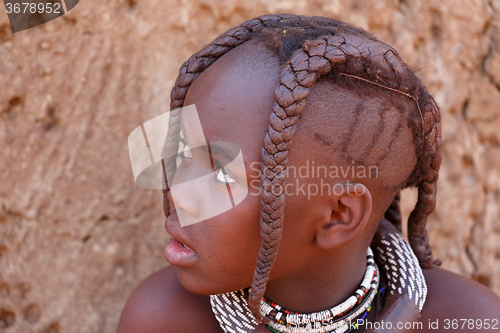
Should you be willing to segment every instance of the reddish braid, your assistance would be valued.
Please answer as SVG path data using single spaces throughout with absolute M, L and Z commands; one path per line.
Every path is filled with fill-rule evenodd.
M 431 267 L 434 262 L 428 242 L 426 228 L 427 217 L 434 209 L 436 198 L 436 182 L 441 159 L 440 115 L 436 104 L 421 82 L 401 59 L 393 48 L 381 42 L 363 30 L 354 28 L 335 20 L 287 15 L 267 15 L 244 23 L 240 26 L 230 30 L 190 58 L 181 68 L 180 74 L 172 91 L 171 109 L 182 107 L 188 88 L 196 77 L 219 57 L 235 47 L 250 39 L 270 36 L 276 40 L 283 38 L 287 31 L 295 36 L 291 46 L 282 46 L 278 51 L 282 61 L 279 83 L 275 90 L 275 102 L 262 151 L 261 203 L 260 227 L 262 240 L 249 298 L 249 306 L 258 321 L 263 319 L 259 311 L 260 305 L 272 267 L 276 259 L 283 228 L 285 196 L 282 190 L 285 184 L 289 149 L 296 132 L 296 125 L 312 85 L 321 77 L 329 73 L 336 74 L 376 86 L 408 98 L 414 105 L 409 121 L 413 131 L 418 163 L 410 177 L 398 187 L 418 186 L 418 201 L 408 221 L 408 233 L 410 243 L 417 256 L 422 267 Z M 399 196 L 396 196 L 387 213 L 390 221 L 401 229 L 399 211 Z M 178 115 L 173 112 L 170 127 L 175 129 L 167 139 L 167 144 L 176 147 L 178 135 Z M 175 171 L 175 164 L 165 160 L 167 173 Z

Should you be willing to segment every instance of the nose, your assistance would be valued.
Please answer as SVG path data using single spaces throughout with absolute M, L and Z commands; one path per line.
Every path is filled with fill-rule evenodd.
M 169 192 L 167 196 L 171 204 L 175 206 L 176 211 L 177 209 L 178 214 L 185 215 L 184 213 L 192 217 L 197 218 L 199 217 L 201 212 L 200 207 L 200 198 L 203 186 L 200 186 L 199 182 L 191 180 L 191 181 L 182 182 L 182 183 L 173 185 Z
M 164 189 L 163 192 L 163 208 L 165 217 L 167 217 L 174 212 L 174 208 L 175 208 L 172 195 L 171 194 L 169 189 Z

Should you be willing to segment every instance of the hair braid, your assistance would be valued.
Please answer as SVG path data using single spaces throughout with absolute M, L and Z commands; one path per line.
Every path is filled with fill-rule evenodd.
M 417 256 L 422 267 L 429 268 L 433 266 L 434 262 L 428 239 L 426 227 L 427 219 L 428 215 L 434 210 L 436 202 L 437 183 L 438 173 L 441 162 L 441 139 L 440 114 L 437 106 L 433 100 L 426 91 L 421 91 L 421 100 L 425 98 L 427 103 L 424 107 L 424 124 L 423 129 L 425 133 L 423 152 L 420 165 L 421 171 L 421 176 L 418 185 L 418 199 L 415 207 L 408 219 L 408 238 L 413 250 Z M 440 265 L 439 261 L 434 264 Z

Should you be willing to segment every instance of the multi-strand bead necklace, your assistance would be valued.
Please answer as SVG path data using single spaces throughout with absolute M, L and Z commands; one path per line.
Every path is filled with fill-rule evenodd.
M 301 314 L 297 312 L 291 312 L 274 303 L 270 302 L 265 298 L 261 304 L 261 314 L 271 320 L 267 325 L 273 332 L 321 333 L 326 332 L 344 333 L 350 330 L 352 322 L 359 317 L 371 306 L 379 285 L 379 272 L 374 260 L 372 250 L 368 247 L 367 254 L 367 268 L 361 284 L 355 293 L 342 303 L 332 308 L 318 312 L 305 314 Z
M 364 323 L 364 321 L 367 317 L 372 308 L 372 303 L 364 312 L 361 316 L 361 317 L 356 319 L 355 323 L 350 324 L 348 330 L 344 333 L 348 333 L 357 328 Z M 280 333 L 282 332 L 277 329 L 273 328 L 269 326 L 266 327 L 272 332 L 275 333 Z M 381 290 L 376 290 L 375 293 L 375 298 L 379 293 L 383 294 L 385 287 L 383 287 L 379 289 Z M 340 330 L 336 330 L 336 332 L 340 332 Z
M 345 333 L 353 327 L 351 323 L 367 314 L 377 293 L 380 275 L 372 251 L 369 247 L 367 253 L 367 266 L 363 280 L 355 293 L 342 303 L 332 308 L 318 312 L 303 314 L 285 309 L 265 298 L 261 302 L 260 313 L 270 320 L 266 325 L 271 332 L 322 333 L 328 332 L 335 333 Z M 249 288 L 236 292 L 211 296 L 212 309 L 225 332 L 252 332 L 257 325 L 248 307 L 247 301 Z

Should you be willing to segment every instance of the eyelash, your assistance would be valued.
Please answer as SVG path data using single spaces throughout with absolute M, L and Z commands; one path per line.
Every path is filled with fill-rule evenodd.
M 221 183 L 228 184 L 232 184 L 236 183 L 235 179 L 229 173 L 218 161 L 214 160 L 214 165 L 216 173 L 215 172 L 214 178 L 216 182 Z M 184 145 L 183 150 L 179 153 L 178 154 L 179 157 L 184 158 L 190 158 L 193 156 L 190 152 L 189 145 L 184 138 L 180 140 Z M 184 154 L 189 153 L 188 157 Z
M 189 145 L 185 139 L 181 137 L 180 142 L 185 145 L 184 146 L 181 152 L 178 153 L 178 156 L 182 158 L 191 158 L 192 156 Z M 189 153 L 189 156 L 187 156 L 183 155 L 187 152 Z
M 216 161 L 214 159 L 214 165 L 216 170 L 215 177 L 215 181 L 226 184 L 232 184 L 236 183 L 235 179 L 231 176 L 227 170 Z M 219 174 L 220 176 L 222 171 L 222 175 L 223 174 L 219 180 Z

